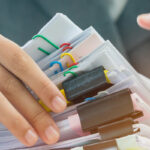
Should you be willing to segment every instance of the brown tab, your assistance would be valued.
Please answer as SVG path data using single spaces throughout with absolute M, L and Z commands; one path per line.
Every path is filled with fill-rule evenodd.
M 102 140 L 107 140 L 115 138 L 117 138 L 131 134 L 135 133 L 134 132 L 134 130 L 132 126 L 133 126 L 134 122 L 132 118 L 126 118 L 122 120 L 120 120 L 109 124 L 103 125 L 105 126 L 98 127 L 98 130 L 101 136 Z
M 116 141 L 114 140 L 110 140 L 108 141 L 104 141 L 91 144 L 83 146 L 83 149 L 86 150 L 102 150 L 108 148 L 112 148 L 110 147 L 116 146 Z
M 85 104 L 81 105 L 78 107 L 77 108 L 78 113 L 80 118 L 81 124 L 83 131 L 88 131 L 97 130 L 98 126 L 101 126 L 106 124 L 111 123 L 115 121 L 120 120 L 131 115 L 134 112 L 133 103 L 130 95 L 131 93 L 129 89 L 125 89 L 125 90 L 120 91 L 104 97 Z

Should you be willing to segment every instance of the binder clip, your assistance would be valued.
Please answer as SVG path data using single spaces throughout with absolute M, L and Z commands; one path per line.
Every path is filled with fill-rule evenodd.
M 119 150 L 144 150 L 143 148 L 138 145 L 138 143 L 136 135 L 130 135 L 128 136 L 123 137 L 115 139 L 114 139 L 103 141 L 97 142 L 83 146 L 82 150 L 97 150 L 108 149 L 114 147 L 118 148 L 116 149 Z
M 129 89 L 127 89 L 120 91 L 93 101 L 91 101 L 85 104 L 83 104 L 77 107 L 77 111 L 79 116 L 83 132 L 87 132 L 94 133 L 100 132 L 101 133 L 104 140 L 107 139 L 114 137 L 118 137 L 124 134 L 128 134 L 126 135 L 135 133 L 133 131 L 132 124 L 136 123 L 134 120 L 143 116 L 143 112 L 141 111 L 134 110 L 131 95 L 130 97 L 131 92 Z M 124 130 L 124 126 L 126 126 L 126 130 Z
M 132 135 L 140 131 L 140 129 L 138 128 L 133 128 L 133 124 L 138 123 L 138 122 L 134 120 L 143 116 L 143 112 L 142 111 L 134 110 L 133 104 L 131 96 L 131 92 L 128 88 L 123 90 L 112 94 L 81 105 L 77 107 L 77 111 L 80 119 L 82 130 L 85 132 L 89 132 L 93 134 L 95 133 L 99 133 L 101 138 L 101 141 L 90 144 L 83 146 L 83 150 L 97 150 L 110 148 L 116 146 L 117 148 L 117 143 L 115 139 L 130 135 Z M 138 148 L 135 150 L 143 150 L 138 147 L 132 145 L 132 146 L 127 148 Z M 120 150 L 125 150 L 123 149 L 117 149 Z
M 108 79 L 106 77 L 104 72 L 104 68 L 101 66 L 97 68 L 96 68 L 93 70 L 82 74 L 63 82 L 62 85 L 62 86 L 65 91 L 66 96 L 68 101 L 70 101 L 74 103 L 78 103 L 89 97 L 93 97 L 95 95 L 100 91 L 104 91 L 105 90 L 111 86 L 113 85 L 110 83 L 108 83 Z

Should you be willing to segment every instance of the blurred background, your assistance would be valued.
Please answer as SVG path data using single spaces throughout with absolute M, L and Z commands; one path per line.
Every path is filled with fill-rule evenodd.
M 36 34 L 42 26 L 48 22 L 57 12 L 61 12 L 65 14 L 73 21 L 79 26 L 84 29 L 92 25 L 105 39 L 109 39 L 118 49 L 130 62 L 134 66 L 136 70 L 150 78 L 150 31 L 146 31 L 140 28 L 137 24 L 136 19 L 139 14 L 144 13 L 150 12 L 150 0 L 0 0 L 0 34 L 1 34 L 16 42 L 21 46 L 26 42 L 32 38 L 32 36 Z

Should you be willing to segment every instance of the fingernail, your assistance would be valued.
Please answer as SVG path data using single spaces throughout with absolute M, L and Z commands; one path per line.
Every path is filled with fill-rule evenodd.
M 145 14 L 141 16 L 142 18 L 150 22 L 150 14 Z
M 52 101 L 52 106 L 55 110 L 56 111 L 60 112 L 60 111 L 64 110 L 67 104 L 66 103 L 63 99 L 58 96 L 56 96 Z
M 45 131 L 46 138 L 47 138 L 50 143 L 53 143 L 57 141 L 59 137 L 59 133 L 53 128 L 55 127 L 49 126 Z
M 36 134 L 31 130 L 28 130 L 26 134 L 25 133 L 25 138 L 28 144 L 30 145 L 34 145 L 36 142 L 38 138 Z

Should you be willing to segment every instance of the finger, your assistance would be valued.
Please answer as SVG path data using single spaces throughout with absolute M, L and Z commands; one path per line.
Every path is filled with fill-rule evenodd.
M 150 14 L 142 14 L 143 15 L 139 15 L 137 18 L 137 22 L 139 25 L 140 26 L 145 29 L 150 30 Z
M 24 144 L 28 146 L 31 146 L 35 144 L 38 138 L 37 134 L 36 133 L 27 121 L 18 113 L 8 101 L 3 95 L 0 91 L 0 122 L 4 124 L 20 141 Z
M 0 64 L 0 89 L 6 96 L 17 109 L 30 123 L 37 132 L 43 141 L 48 144 L 53 144 L 57 142 L 59 138 L 59 131 L 56 125 L 48 113 L 43 110 L 40 106 L 33 98 L 31 95 L 18 79 L 16 78 L 10 73 L 2 66 Z
M 61 94 L 57 88 L 48 78 L 40 69 L 35 63 L 19 46 L 7 39 L 2 36 L 0 36 L 0 63 L 4 65 L 8 70 L 15 74 L 15 75 L 26 83 L 39 97 L 39 98 L 43 100 L 45 104 L 55 112 L 60 112 L 64 110 L 66 106 L 66 101 L 62 94 Z

